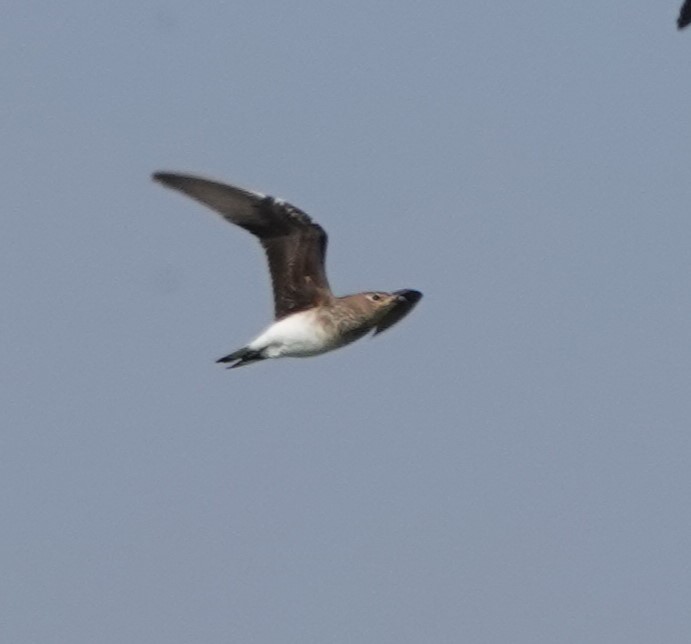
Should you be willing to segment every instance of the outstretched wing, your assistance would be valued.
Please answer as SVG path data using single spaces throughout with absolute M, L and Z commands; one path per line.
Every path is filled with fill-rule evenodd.
M 269 196 L 194 176 L 163 172 L 153 174 L 153 179 L 173 189 L 178 190 L 217 211 L 226 220 L 243 228 L 258 237 L 267 255 L 273 286 L 276 319 L 323 303 L 332 297 L 325 271 L 325 258 L 327 243 L 327 236 L 324 230 L 305 213 L 292 205 Z
M 691 23 L 691 0 L 685 0 L 685 1 L 680 10 L 677 22 L 678 28 L 680 30 L 684 28 Z
M 375 328 L 374 335 L 381 333 L 398 322 L 410 313 L 422 297 L 422 293 L 418 291 L 410 289 L 402 289 L 393 293 L 398 296 L 395 304 L 379 322 Z

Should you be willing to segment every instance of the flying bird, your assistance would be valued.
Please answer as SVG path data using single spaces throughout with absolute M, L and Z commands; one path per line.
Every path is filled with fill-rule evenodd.
M 691 0 L 686 0 L 682 6 L 677 20 L 678 29 L 680 30 L 688 26 L 691 22 Z
M 418 290 L 404 289 L 392 292 L 370 291 L 339 297 L 334 296 L 329 286 L 325 269 L 327 233 L 303 211 L 285 201 L 256 192 L 195 176 L 165 172 L 153 173 L 154 180 L 183 193 L 216 211 L 227 221 L 243 228 L 258 238 L 267 256 L 273 289 L 275 318 L 273 323 L 249 344 L 217 360 L 232 369 L 270 358 L 315 356 L 349 344 L 373 331 L 375 335 L 393 326 L 410 312 L 423 296 Z

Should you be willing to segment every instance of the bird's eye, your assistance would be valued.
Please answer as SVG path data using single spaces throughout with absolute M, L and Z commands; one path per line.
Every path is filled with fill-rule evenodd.
M 375 293 L 371 295 L 371 299 L 374 301 L 379 301 L 381 300 L 381 296 L 380 295 Z

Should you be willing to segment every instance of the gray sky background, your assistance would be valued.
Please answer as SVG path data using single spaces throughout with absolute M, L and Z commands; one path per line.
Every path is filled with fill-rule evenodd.
M 372 2 L 13 2 L 6 3 L 0 23 L 3 215 L 0 219 L 2 298 L 0 478 L 0 640 L 10 643 L 555 643 L 691 642 L 691 391 L 691 83 L 691 34 L 674 28 L 680 1 Z M 336 292 L 411 287 L 426 297 L 406 322 L 380 337 L 319 358 L 268 362 L 229 373 L 213 360 L 241 346 L 270 321 L 271 300 L 263 255 L 250 236 L 148 179 L 157 168 L 203 173 L 285 198 L 311 213 L 330 233 L 329 276 Z

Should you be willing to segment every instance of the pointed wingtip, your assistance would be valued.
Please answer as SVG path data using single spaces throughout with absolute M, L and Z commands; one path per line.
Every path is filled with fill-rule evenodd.
M 176 175 L 172 173 L 163 171 L 156 171 L 151 174 L 151 180 L 168 185 L 174 182 Z

